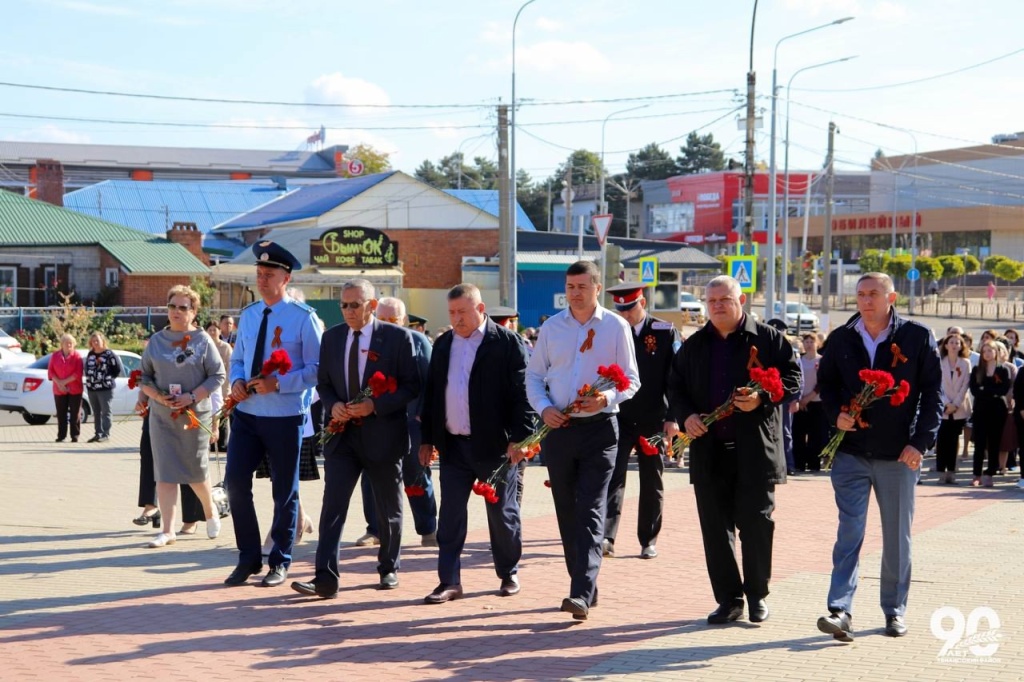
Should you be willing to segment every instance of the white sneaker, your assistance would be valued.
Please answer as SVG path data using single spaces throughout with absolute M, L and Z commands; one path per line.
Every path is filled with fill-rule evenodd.
M 355 541 L 355 546 L 370 546 L 379 545 L 380 541 L 378 537 L 374 535 L 367 533 L 362 536 Z
M 222 524 L 218 514 L 215 512 L 214 516 L 206 520 L 206 527 L 208 538 L 213 539 L 217 538 L 221 530 Z
M 160 532 L 148 545 L 149 548 L 157 548 L 176 543 L 176 535 Z
M 1018 480 L 1017 486 L 1020 488 L 1024 488 L 1024 478 Z

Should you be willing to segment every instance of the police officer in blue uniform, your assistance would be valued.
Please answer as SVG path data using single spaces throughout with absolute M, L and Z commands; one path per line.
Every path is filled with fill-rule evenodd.
M 274 544 L 269 556 L 269 571 L 260 584 L 269 588 L 284 583 L 290 565 L 298 512 L 298 471 L 304 416 L 309 409 L 319 367 L 321 329 L 312 308 L 287 296 L 286 292 L 293 270 L 301 269 L 301 263 L 283 247 L 270 241 L 253 244 L 252 250 L 256 257 L 256 285 L 261 299 L 243 309 L 240 315 L 229 374 L 231 397 L 239 403 L 234 410 L 227 456 L 226 482 L 239 555 L 237 567 L 224 582 L 229 586 L 245 584 L 249 577 L 262 571 L 261 536 L 253 503 L 252 486 L 254 472 L 265 453 L 270 463 L 274 508 L 271 535 Z M 260 375 L 263 364 L 276 349 L 287 351 L 292 367 L 284 374 Z
M 664 499 L 663 479 L 665 443 L 657 444 L 658 455 L 644 455 L 638 444 L 640 437 L 648 438 L 658 433 L 674 436 L 679 434 L 678 425 L 667 416 L 667 380 L 673 356 L 681 344 L 680 334 L 671 323 L 652 316 L 646 312 L 647 302 L 643 294 L 644 284 L 627 282 L 609 288 L 616 311 L 628 322 L 633 332 L 634 347 L 641 385 L 635 396 L 620 404 L 617 458 L 609 486 L 604 539 L 602 550 L 605 557 L 615 556 L 615 542 L 623 505 L 629 457 L 633 448 L 637 450 L 640 483 L 637 532 L 643 559 L 652 559 L 657 556 L 656 542 L 662 526 Z

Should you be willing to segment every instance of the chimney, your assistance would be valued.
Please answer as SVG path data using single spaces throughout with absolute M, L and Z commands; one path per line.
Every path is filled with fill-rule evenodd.
M 64 181 L 63 168 L 59 161 L 51 159 L 38 159 L 35 166 L 36 188 L 35 198 L 42 201 L 58 206 L 63 207 Z
M 194 222 L 174 222 L 171 227 L 167 232 L 167 239 L 172 242 L 180 244 L 185 248 L 204 264 L 209 265 L 209 256 L 202 251 L 202 235 Z

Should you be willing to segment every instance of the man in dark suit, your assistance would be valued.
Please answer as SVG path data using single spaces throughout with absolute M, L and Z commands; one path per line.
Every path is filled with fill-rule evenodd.
M 664 501 L 663 479 L 665 442 L 659 444 L 655 455 L 642 454 L 638 445 L 639 439 L 663 432 L 667 440 L 679 434 L 678 424 L 667 417 L 667 380 L 673 356 L 681 344 L 680 335 L 671 323 L 647 314 L 643 283 L 628 282 L 609 288 L 616 310 L 632 327 L 634 346 L 641 385 L 635 396 L 620 404 L 618 449 L 616 462 L 609 485 L 603 551 L 605 557 L 615 556 L 615 542 L 624 500 L 629 457 L 634 448 L 638 450 L 639 490 L 637 534 L 641 547 L 641 558 L 652 559 L 657 556 L 656 542 L 661 529 Z
M 443 603 L 462 596 L 460 559 L 467 533 L 467 504 L 475 481 L 485 481 L 516 450 L 513 445 L 531 434 L 532 422 L 525 389 L 526 349 L 519 336 L 487 318 L 479 289 L 471 284 L 458 284 L 447 295 L 452 331 L 437 338 L 433 349 L 421 413 L 422 439 L 419 456 L 422 466 L 428 466 L 435 446 L 440 452 L 441 505 L 437 536 L 439 548 L 438 572 L 440 583 L 425 599 L 425 603 Z M 509 466 L 503 479 L 496 487 L 498 502 L 486 504 L 492 556 L 500 582 L 499 595 L 508 597 L 521 591 L 517 573 L 522 551 L 520 507 L 517 497 L 518 467 Z
M 326 414 L 344 425 L 344 430 L 332 437 L 325 447 L 325 485 L 316 558 L 316 572 L 313 582 L 292 582 L 293 589 L 303 594 L 332 598 L 337 595 L 339 580 L 338 551 L 352 493 L 363 471 L 369 477 L 373 491 L 381 543 L 378 554 L 379 589 L 397 588 L 402 524 L 401 462 L 409 446 L 406 411 L 408 403 L 419 395 L 420 384 L 411 337 L 404 328 L 378 320 L 374 314 L 377 304 L 373 285 L 364 279 L 354 279 L 343 286 L 341 307 L 345 323 L 332 328 L 323 335 L 317 388 Z M 353 402 L 376 372 L 396 381 L 397 389 L 357 402 Z
M 709 576 L 718 608 L 707 617 L 710 624 L 724 624 L 738 619 L 744 613 L 744 594 L 750 603 L 749 620 L 758 623 L 770 617 L 767 602 L 772 562 L 774 493 L 776 484 L 786 481 L 786 465 L 781 436 L 781 404 L 800 391 L 800 369 L 790 344 L 776 329 L 755 321 L 743 311 L 744 296 L 736 279 L 722 274 L 705 285 L 709 323 L 689 337 L 674 358 L 669 379 L 670 413 L 690 436 L 690 476 L 694 489 Z M 750 382 L 749 367 L 777 368 L 783 385 L 782 400 L 773 400 L 765 390 L 737 391 Z M 731 398 L 735 409 L 731 415 L 706 426 L 702 417 Z M 734 553 L 737 528 L 742 538 L 742 576 Z

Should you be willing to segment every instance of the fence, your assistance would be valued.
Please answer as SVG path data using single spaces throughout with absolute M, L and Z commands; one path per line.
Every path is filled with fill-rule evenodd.
M 1013 322 L 1024 320 L 1024 302 L 1011 300 L 947 299 L 928 295 L 915 299 L 915 314 L 961 320 L 966 319 Z M 830 297 L 832 309 L 852 311 L 856 309 L 856 297 L 851 295 L 841 297 L 835 296 Z M 820 296 L 817 296 L 812 304 L 811 297 L 804 297 L 804 302 L 813 309 L 820 307 Z M 906 312 L 906 306 L 902 301 L 899 307 L 902 312 Z
M 45 318 L 63 309 L 59 307 L 25 307 L 21 308 L 0 308 L 0 328 L 11 335 L 18 330 L 34 331 L 40 328 Z M 122 322 L 139 324 L 149 330 L 167 325 L 167 307 L 137 307 L 87 308 L 100 316 L 112 311 L 114 319 Z M 201 319 L 218 319 L 223 313 L 237 317 L 238 309 L 205 309 L 200 312 Z

